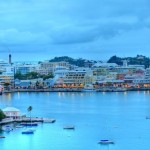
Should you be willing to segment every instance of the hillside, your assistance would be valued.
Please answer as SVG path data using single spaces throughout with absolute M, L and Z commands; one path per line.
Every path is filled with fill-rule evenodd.
M 78 59 L 74 59 L 70 57 L 66 56 L 61 56 L 63 57 L 56 57 L 48 61 L 51 62 L 57 62 L 64 61 L 69 63 L 70 64 L 75 65 L 80 67 L 84 67 L 85 65 L 85 63 L 90 63 L 91 62 L 92 64 L 93 61 L 88 60 L 80 58 Z M 96 62 L 95 60 L 94 62 Z
M 144 65 L 146 69 L 147 68 L 148 68 L 150 64 L 150 59 L 147 57 L 142 55 L 138 55 L 135 57 L 123 57 L 125 58 L 117 57 L 116 55 L 114 56 L 113 56 L 106 62 L 111 63 L 115 63 L 119 65 L 122 65 L 124 63 L 121 61 L 126 60 L 128 60 L 128 65 Z

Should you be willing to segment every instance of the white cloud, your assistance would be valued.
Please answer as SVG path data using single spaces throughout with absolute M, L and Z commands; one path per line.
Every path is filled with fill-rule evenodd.
M 28 49 L 33 51 L 33 54 L 36 51 L 42 51 L 44 47 L 50 55 L 57 55 L 63 53 L 67 53 L 74 55 L 79 55 L 81 50 L 84 54 L 88 51 L 93 50 L 93 57 L 97 54 L 102 53 L 108 55 L 108 53 L 115 52 L 114 49 L 118 48 L 118 53 L 121 52 L 122 47 L 125 47 L 130 50 L 130 48 L 128 47 L 137 48 L 136 41 L 130 42 L 131 41 L 130 37 L 134 37 L 136 33 L 142 33 L 143 41 L 140 41 L 140 47 L 143 46 L 143 50 L 147 51 L 149 44 L 144 45 L 144 40 L 148 40 L 146 36 L 144 37 L 147 31 L 146 29 L 150 27 L 150 2 L 147 0 L 131 0 L 133 1 L 125 0 L 107 0 L 103 1 L 97 0 L 37 0 L 0 0 L 0 47 L 4 44 L 13 47 L 13 51 L 16 52 L 20 51 L 24 52 Z M 125 38 L 126 44 L 119 40 L 123 37 Z M 140 34 L 136 34 L 138 40 L 140 40 Z M 104 45 L 100 49 L 99 45 Z M 131 45 L 127 45 L 128 41 Z M 127 34 L 126 38 L 123 36 Z M 112 44 L 115 43 L 120 46 Z M 109 47 L 110 42 L 111 46 Z

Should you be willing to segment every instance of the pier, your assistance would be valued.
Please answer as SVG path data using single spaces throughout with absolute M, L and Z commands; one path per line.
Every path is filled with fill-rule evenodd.
M 34 117 L 36 118 L 32 117 L 34 118 L 26 117 L 22 117 L 24 118 L 16 118 L 18 119 L 9 118 L 3 119 L 0 123 L 0 125 L 11 124 L 9 123 L 13 123 L 17 122 L 15 123 L 29 122 L 39 122 L 43 123 L 44 122 L 53 123 L 57 120 L 53 119 L 47 118 L 42 118 Z

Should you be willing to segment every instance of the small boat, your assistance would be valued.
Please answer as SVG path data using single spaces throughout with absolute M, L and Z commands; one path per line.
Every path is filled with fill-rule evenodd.
M 25 129 L 27 130 L 23 130 L 22 133 L 23 134 L 34 134 L 34 131 L 36 130 L 32 129 Z
M 43 119 L 43 122 L 46 123 L 53 123 L 57 120 L 53 119 Z
M 63 127 L 63 129 L 74 130 L 75 128 L 75 126 L 74 126 L 70 125 L 72 126 L 67 126 Z
M 6 132 L 9 132 L 13 130 L 14 129 L 10 126 L 6 126 L 2 127 L 2 130 Z
M 0 136 L 0 138 L 5 138 L 5 136 Z
M 147 116 L 146 119 L 150 119 L 150 116 Z
M 82 92 L 96 92 L 98 90 L 92 89 L 88 89 L 84 88 L 83 90 L 82 88 Z
M 16 128 L 23 128 L 25 126 L 21 125 L 17 125 Z
M 96 92 L 97 91 L 93 86 L 92 84 L 86 84 L 82 90 L 80 91 L 85 92 Z
M 22 123 L 19 125 L 24 126 L 38 126 L 38 123 Z
M 97 143 L 100 144 L 114 144 L 114 141 L 110 140 L 101 140 Z

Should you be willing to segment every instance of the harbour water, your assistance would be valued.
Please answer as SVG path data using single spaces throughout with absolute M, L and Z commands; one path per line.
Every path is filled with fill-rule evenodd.
M 8 106 L 12 106 L 20 109 L 24 113 L 28 115 L 27 109 L 30 104 L 33 107 L 32 116 L 36 117 L 53 118 L 57 120 L 54 124 L 44 123 L 40 123 L 36 129 L 35 133 L 32 135 L 22 135 L 21 133 L 22 129 L 16 129 L 11 132 L 7 133 L 0 133 L 0 136 L 5 136 L 5 139 L 0 139 L 0 150 L 60 150 L 128 150 L 149 150 L 150 144 L 149 140 L 150 138 L 150 120 L 145 118 L 150 115 L 150 91 L 137 91 L 135 92 L 124 92 L 104 93 L 106 92 L 99 93 L 81 92 L 77 93 L 67 92 L 66 93 L 60 92 L 47 92 L 43 93 L 37 92 L 29 93 L 25 92 L 21 93 L 3 94 L 0 98 L 0 107 L 1 109 Z M 100 139 L 110 139 L 115 141 L 115 144 L 109 145 L 103 145 L 97 144 Z M 71 125 L 75 125 L 75 130 L 72 131 L 64 130 L 63 127 L 68 124 Z

